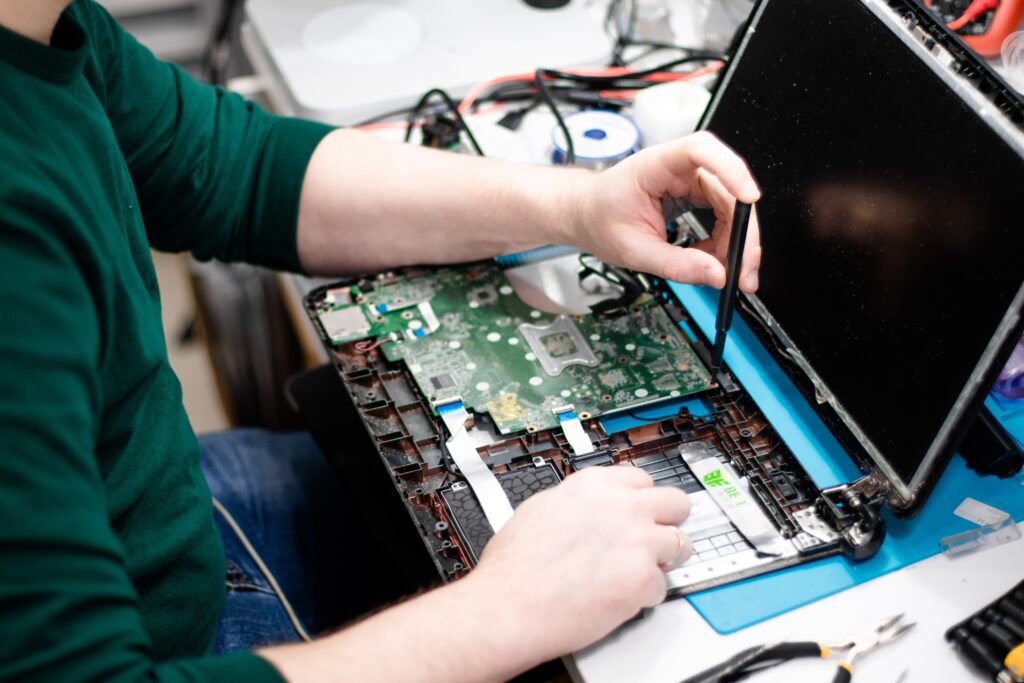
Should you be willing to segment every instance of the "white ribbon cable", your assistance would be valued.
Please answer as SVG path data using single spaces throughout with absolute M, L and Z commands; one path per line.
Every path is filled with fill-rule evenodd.
M 495 533 L 499 532 L 513 515 L 513 509 L 508 498 L 494 474 L 481 459 L 465 428 L 465 424 L 468 414 L 462 402 L 455 402 L 438 406 L 438 413 L 451 434 L 446 444 L 457 466 L 477 498 L 486 517 Z
M 721 461 L 704 443 L 694 442 L 680 445 L 680 454 L 696 478 L 741 534 L 761 553 L 774 556 L 788 555 L 793 551 L 792 545 L 780 533 L 753 498 L 746 478 L 738 475 L 730 465 Z
M 570 446 L 576 455 L 583 455 L 593 452 L 595 449 L 580 420 L 574 410 L 567 410 L 562 412 L 556 413 L 564 434 L 569 442 Z

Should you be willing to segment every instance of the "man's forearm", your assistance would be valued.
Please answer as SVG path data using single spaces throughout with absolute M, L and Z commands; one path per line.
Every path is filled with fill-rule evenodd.
M 573 204 L 580 193 L 570 192 L 571 185 L 588 172 L 481 159 L 387 141 L 354 130 L 337 130 L 326 137 L 317 148 L 309 164 L 302 191 L 297 245 L 303 267 L 314 274 L 336 274 L 376 270 L 403 265 L 463 262 L 549 243 L 569 241 L 582 212 Z
M 468 682 L 506 680 L 557 653 L 545 651 L 535 634 L 520 632 L 528 620 L 517 614 L 514 596 L 495 595 L 480 577 L 471 576 L 391 608 L 342 631 L 311 643 L 271 648 L 259 653 L 273 664 L 290 683 L 333 680 L 354 681 L 415 681 L 419 683 L 447 682 L 455 680 Z
M 658 487 L 644 470 L 630 466 L 588 468 L 571 475 L 554 488 L 535 494 L 518 506 L 512 519 L 491 539 L 471 574 L 448 585 L 386 610 L 343 631 L 311 643 L 272 648 L 259 652 L 292 683 L 311 681 L 399 681 L 411 683 L 504 681 L 539 663 L 593 644 L 641 609 L 661 603 L 667 591 L 665 572 L 685 562 L 693 545 L 678 529 L 690 510 L 686 495 L 675 487 Z M 571 590 L 565 584 L 551 577 L 573 577 Z

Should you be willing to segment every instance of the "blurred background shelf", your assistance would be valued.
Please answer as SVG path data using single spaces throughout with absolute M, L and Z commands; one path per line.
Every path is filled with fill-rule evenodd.
M 215 29 L 222 5 L 218 0 L 97 0 L 115 16 L 130 33 L 162 59 L 178 62 L 194 73 L 198 73 L 204 55 Z

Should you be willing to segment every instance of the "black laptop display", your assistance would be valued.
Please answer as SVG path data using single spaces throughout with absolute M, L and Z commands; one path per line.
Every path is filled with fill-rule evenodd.
M 752 302 L 775 323 L 776 339 L 818 383 L 815 395 L 830 398 L 833 427 L 848 433 L 845 443 L 867 454 L 893 486 L 890 501 L 897 509 L 915 508 L 939 476 L 1006 354 L 1006 345 L 1019 331 L 1024 289 L 1024 114 L 1019 104 L 987 83 L 964 76 L 975 68 L 908 25 L 921 20 L 901 2 L 773 0 L 757 6 L 748 37 L 722 83 L 703 125 L 743 154 L 765 191 L 760 210 L 764 254 L 760 291 Z

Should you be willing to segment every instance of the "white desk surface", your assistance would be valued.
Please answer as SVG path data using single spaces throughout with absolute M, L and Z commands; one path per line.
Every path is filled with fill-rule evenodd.
M 902 613 L 917 626 L 899 640 L 873 652 L 855 663 L 853 681 L 877 683 L 904 683 L 982 681 L 987 679 L 968 670 L 943 637 L 946 629 L 1003 594 L 1024 578 L 1024 538 L 955 559 L 939 555 L 727 636 L 716 633 L 685 599 L 676 599 L 659 606 L 640 621 L 623 627 L 593 647 L 565 659 L 574 679 L 588 683 L 623 682 L 676 683 L 751 646 L 783 640 L 810 640 L 839 643 L 895 614 Z M 755 683 L 784 682 L 831 682 L 835 663 L 817 659 L 790 662 L 747 679 Z

